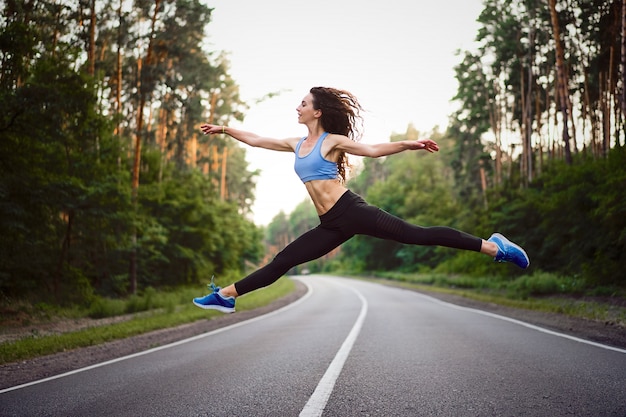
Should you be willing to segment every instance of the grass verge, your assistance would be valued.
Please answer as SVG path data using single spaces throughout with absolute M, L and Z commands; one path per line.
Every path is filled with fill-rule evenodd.
M 167 296 L 160 294 L 165 300 L 166 307 L 160 306 L 152 310 L 138 314 L 133 318 L 122 322 L 94 327 L 72 332 L 43 336 L 32 335 L 26 338 L 0 344 L 0 364 L 8 363 L 104 343 L 109 341 L 126 338 L 156 330 L 172 327 L 205 319 L 209 319 L 224 314 L 215 311 L 199 309 L 191 304 L 188 294 L 189 290 L 178 292 Z M 265 305 L 294 291 L 295 287 L 294 281 L 282 278 L 272 286 L 256 291 L 238 299 L 237 304 L 237 310 L 242 311 L 254 309 Z M 156 297 L 154 292 L 151 297 Z
M 508 307 L 567 315 L 573 317 L 605 322 L 626 327 L 626 301 L 623 293 L 614 292 L 609 296 L 586 296 L 580 293 L 580 289 L 569 283 L 563 278 L 559 278 L 543 273 L 528 277 L 523 277 L 510 281 L 493 279 L 431 274 L 400 274 L 396 272 L 375 274 L 374 280 L 384 283 L 412 289 L 450 294 L 486 303 L 492 303 Z

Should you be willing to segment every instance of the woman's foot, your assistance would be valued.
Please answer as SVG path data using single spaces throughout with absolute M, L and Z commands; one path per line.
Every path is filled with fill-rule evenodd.
M 494 243 L 498 246 L 498 251 L 494 259 L 497 262 L 511 262 L 523 269 L 528 268 L 530 261 L 525 251 L 518 245 L 510 241 L 505 237 L 498 233 L 494 233 L 487 241 Z
M 235 312 L 235 297 L 231 297 L 221 294 L 219 287 L 215 286 L 212 277 L 209 286 L 213 292 L 203 297 L 194 298 L 193 301 L 194 305 L 204 309 L 212 309 L 227 313 L 231 313 Z

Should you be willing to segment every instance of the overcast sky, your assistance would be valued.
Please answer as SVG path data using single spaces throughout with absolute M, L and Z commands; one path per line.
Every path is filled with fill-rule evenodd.
M 231 75 L 240 87 L 241 99 L 250 103 L 270 92 L 283 91 L 280 96 L 254 106 L 247 113 L 244 122 L 233 126 L 268 136 L 280 138 L 306 135 L 306 128 L 297 123 L 296 107 L 312 86 L 329 86 L 348 90 L 355 94 L 366 110 L 363 140 L 370 143 L 388 141 L 392 132 L 403 133 L 411 122 L 420 132 L 430 132 L 435 126 L 446 127 L 448 116 L 455 108 L 450 101 L 457 89 L 453 68 L 460 60 L 455 51 L 472 49 L 478 28 L 476 20 L 482 9 L 482 0 L 413 1 L 393 0 L 370 2 L 366 0 L 319 0 L 308 2 L 285 0 L 205 0 L 214 9 L 209 29 L 209 42 L 213 49 L 228 52 L 231 65 Z M 281 210 L 288 213 L 307 197 L 305 188 L 293 171 L 293 154 L 247 148 L 247 158 L 252 168 L 262 171 L 257 183 L 254 222 L 266 226 Z

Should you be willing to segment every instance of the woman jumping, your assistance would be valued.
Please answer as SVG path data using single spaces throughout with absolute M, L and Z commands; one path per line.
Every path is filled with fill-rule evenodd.
M 237 297 L 273 283 L 295 266 L 321 257 L 357 234 L 367 235 L 413 245 L 434 245 L 478 252 L 488 255 L 498 262 L 511 262 L 522 268 L 528 268 L 530 261 L 523 249 L 496 232 L 487 240 L 445 226 L 423 227 L 411 224 L 367 203 L 344 186 L 348 154 L 375 158 L 394 154 L 408 150 L 425 150 L 432 153 L 439 150 L 437 143 L 429 139 L 368 144 L 358 143 L 356 123 L 360 118 L 361 106 L 355 97 L 349 92 L 332 88 L 313 87 L 297 108 L 299 123 L 307 126 L 308 134 L 304 138 L 273 139 L 224 126 L 205 124 L 200 127 L 204 134 L 227 134 L 235 139 L 248 145 L 278 151 L 295 153 L 295 170 L 307 189 L 319 216 L 320 224 L 285 247 L 270 263 L 237 282 L 221 289 L 211 282 L 212 293 L 192 300 L 197 307 L 231 313 L 235 311 L 235 301 Z

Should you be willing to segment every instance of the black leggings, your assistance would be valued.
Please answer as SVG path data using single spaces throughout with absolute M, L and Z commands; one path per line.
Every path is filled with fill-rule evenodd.
M 337 247 L 357 234 L 367 235 L 379 238 L 391 240 L 406 244 L 423 245 L 436 245 L 479 252 L 482 245 L 482 239 L 448 227 L 422 227 L 411 224 L 376 207 L 368 204 L 359 196 L 347 190 L 328 212 L 322 215 L 318 226 L 302 235 L 279 252 L 270 263 L 235 283 L 237 294 L 242 295 L 273 283 L 295 266 L 321 257 Z

